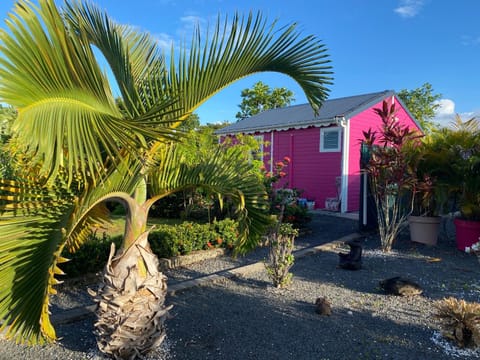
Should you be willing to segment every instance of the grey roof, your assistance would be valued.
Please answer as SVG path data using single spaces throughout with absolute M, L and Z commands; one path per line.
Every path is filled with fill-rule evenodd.
M 291 128 L 304 128 L 312 126 L 324 126 L 335 122 L 340 117 L 350 118 L 367 109 L 377 103 L 396 94 L 391 90 L 385 90 L 385 91 L 341 98 L 326 100 L 321 107 L 317 116 L 315 116 L 314 112 L 309 104 L 304 104 L 268 110 L 248 118 L 243 119 L 216 131 L 216 134 L 225 134 L 246 133 L 263 132 L 273 130 L 285 130 Z

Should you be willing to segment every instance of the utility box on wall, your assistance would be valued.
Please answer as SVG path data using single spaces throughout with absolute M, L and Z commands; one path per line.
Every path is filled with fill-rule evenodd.
M 325 203 L 325 209 L 331 211 L 339 211 L 340 207 L 340 200 L 337 198 L 326 198 Z

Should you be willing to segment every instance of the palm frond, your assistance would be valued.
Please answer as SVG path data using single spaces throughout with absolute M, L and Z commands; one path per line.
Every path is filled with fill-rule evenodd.
M 78 199 L 67 228 L 66 238 L 67 238 L 66 246 L 69 251 L 73 252 L 79 248 L 85 241 L 90 233 L 92 228 L 106 224 L 110 221 L 108 209 L 106 207 L 105 201 L 110 200 L 114 201 L 117 200 L 124 202 L 129 201 L 135 190 L 143 179 L 143 175 L 141 171 L 142 163 L 136 158 L 127 156 L 120 161 L 115 168 L 111 168 L 103 179 L 96 181 L 95 186 L 86 186 Z
M 99 174 L 105 156 L 118 157 L 120 148 L 135 154 L 142 145 L 147 146 L 145 138 L 172 138 L 172 132 L 152 121 L 152 113 L 148 114 L 149 120 L 132 121 L 131 116 L 126 118 L 116 104 L 109 86 L 107 76 L 102 72 L 91 47 L 91 41 L 82 22 L 79 28 L 73 28 L 57 9 L 53 0 L 40 0 L 39 8 L 28 1 L 19 1 L 7 21 L 8 31 L 1 31 L 0 58 L 0 99 L 18 109 L 18 117 L 13 126 L 17 145 L 31 157 L 33 162 L 42 164 L 42 174 L 55 178 L 63 168 L 67 168 L 70 177 L 79 172 L 85 178 Z M 135 69 L 124 74 L 133 85 L 121 86 L 132 91 L 124 98 L 133 102 L 137 96 L 132 86 L 143 80 L 134 77 L 145 75 L 139 71 L 142 63 L 140 53 L 147 50 L 151 40 L 120 28 L 120 36 L 127 36 L 126 40 L 119 45 L 132 47 L 129 56 L 125 55 L 122 70 L 128 68 L 128 61 L 135 61 L 130 67 Z M 168 113 L 176 100 L 164 97 L 155 103 L 157 113 Z M 145 55 L 143 61 L 151 64 L 145 71 L 156 68 L 155 57 Z M 114 45 L 103 53 L 108 58 L 118 54 Z M 118 27 L 108 29 L 116 34 Z M 138 44 L 133 46 L 135 40 Z
M 106 91 L 108 83 L 105 75 L 101 73 L 90 48 L 84 46 L 82 39 L 70 36 L 53 1 L 40 1 L 40 8 L 27 1 L 21 1 L 16 4 L 15 11 L 8 16 L 7 25 L 10 31 L 2 31 L 0 50 L 2 54 L 0 73 L 2 80 L 0 87 L 0 96 L 3 101 L 12 105 L 18 109 L 18 117 L 13 126 L 14 132 L 19 134 L 17 142 L 31 155 L 37 155 L 39 160 L 43 161 L 43 173 L 52 173 L 56 175 L 67 158 L 70 175 L 78 167 L 77 160 L 81 160 L 80 170 L 95 172 L 95 165 L 102 155 L 96 138 L 103 139 L 106 149 L 113 149 L 113 139 L 117 138 L 116 134 L 125 133 L 124 128 L 118 129 L 119 112 L 116 108 L 112 95 Z M 65 151 L 66 146 L 70 146 L 67 157 Z M 85 146 L 85 140 L 92 145 Z M 87 157 L 93 161 L 87 162 Z M 110 126 L 112 119 L 114 124 Z
M 454 131 L 472 133 L 478 133 L 480 130 L 480 124 L 478 120 L 474 117 L 464 121 L 459 114 L 455 114 L 455 119 L 449 124 Z
M 151 198 L 150 204 L 169 194 L 191 188 L 202 188 L 221 198 L 228 198 L 234 203 L 240 232 L 235 249 L 241 252 L 249 250 L 256 246 L 260 237 L 265 234 L 267 228 L 270 224 L 270 218 L 267 213 L 268 205 L 268 198 L 262 182 L 253 171 L 251 164 L 241 151 L 241 149 L 233 147 L 227 151 L 219 147 L 211 157 L 201 160 L 193 165 L 187 165 L 183 159 L 182 147 L 171 145 L 161 149 L 162 158 L 160 164 L 150 176 L 151 182 L 151 192 L 158 195 Z
M 285 74 L 297 82 L 305 92 L 307 99 L 315 110 L 319 109 L 329 92 L 328 85 L 332 84 L 332 73 L 326 48 L 314 35 L 301 38 L 295 23 L 279 30 L 275 30 L 276 22 L 267 28 L 266 21 L 259 12 L 255 17 L 251 12 L 247 18 L 235 15 L 230 27 L 226 18 L 223 25 L 219 17 L 210 42 L 208 36 L 203 42 L 198 28 L 194 36 L 189 49 L 185 49 L 180 53 L 177 68 L 172 62 L 168 76 L 168 89 L 179 94 L 183 104 L 182 109 L 192 111 L 209 98 L 233 82 L 251 74 L 270 71 Z M 174 59 L 173 52 L 170 58 Z
M 134 98 L 139 81 L 143 81 L 150 73 L 160 72 L 164 65 L 164 59 L 160 54 L 155 41 L 149 34 L 134 31 L 131 27 L 117 24 L 108 17 L 106 13 L 91 3 L 84 3 L 77 2 L 66 4 L 66 18 L 77 33 L 84 33 L 92 44 L 96 46 L 105 57 L 119 86 L 123 98 L 128 105 L 131 100 L 134 104 L 138 99 Z
M 65 239 L 65 231 L 73 206 L 73 195 L 61 184 L 45 187 L 42 183 L 31 180 L 17 181 L 0 181 L 2 192 L 0 199 L 5 203 L 0 210 L 0 319 L 4 320 L 1 329 L 7 329 L 6 336 L 20 342 L 33 344 L 55 339 L 56 335 L 49 319 L 49 295 L 55 293 L 54 285 L 58 283 L 54 276 L 62 273 L 57 264 L 67 261 L 61 255 Z
M 147 33 L 139 32 L 128 26 L 117 24 L 109 18 L 107 14 L 92 4 L 76 3 L 67 5 L 66 17 L 73 29 L 77 32 L 85 34 L 91 44 L 97 47 L 108 62 L 121 92 L 124 106 L 130 120 L 139 126 L 151 127 L 153 122 L 157 125 L 156 132 L 156 137 L 161 139 L 162 137 L 171 138 L 174 133 L 169 126 L 173 119 L 167 120 L 166 115 L 173 112 L 178 113 L 180 106 L 172 92 L 168 93 L 168 97 L 164 90 L 166 83 L 151 81 L 155 79 L 165 80 L 161 75 L 166 72 L 164 55 L 160 50 L 155 39 Z M 155 89 L 157 85 L 161 89 Z
M 55 331 L 49 320 L 49 295 L 55 293 L 54 285 L 59 283 L 55 276 L 63 273 L 59 266 L 62 262 L 68 261 L 61 256 L 64 247 L 73 252 L 83 244 L 95 225 L 102 225 L 109 220 L 109 214 L 104 202 L 109 199 L 129 199 L 143 177 L 141 170 L 142 164 L 136 157 L 127 157 L 101 179 L 93 186 L 76 186 L 78 194 L 73 194 L 65 182 L 58 180 L 54 183 L 29 177 L 22 180 L 0 180 L 0 284 L 0 319 L 4 320 L 3 327 L 8 328 L 7 336 L 14 338 L 19 342 L 38 343 L 56 339 Z

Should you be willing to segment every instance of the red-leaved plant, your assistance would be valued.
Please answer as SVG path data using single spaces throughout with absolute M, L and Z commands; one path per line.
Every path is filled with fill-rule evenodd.
M 381 128 L 378 132 L 371 129 L 363 132 L 363 141 L 370 151 L 370 159 L 364 169 L 370 176 L 372 191 L 375 200 L 377 211 L 377 217 L 382 251 L 389 252 L 399 232 L 406 222 L 407 217 L 412 212 L 411 190 L 415 182 L 415 178 L 408 169 L 408 161 L 403 149 L 406 145 L 422 136 L 415 130 L 411 129 L 407 126 L 401 125 L 396 115 L 395 104 L 388 105 L 387 101 L 383 101 L 383 106 L 374 110 L 382 122 Z

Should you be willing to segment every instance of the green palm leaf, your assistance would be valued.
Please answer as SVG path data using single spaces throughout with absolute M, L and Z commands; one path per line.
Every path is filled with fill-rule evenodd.
M 14 338 L 19 342 L 36 343 L 43 343 L 46 339 L 53 340 L 56 336 L 49 319 L 49 295 L 55 293 L 54 286 L 58 281 L 55 276 L 64 272 L 57 266 L 66 260 L 61 255 L 64 247 L 73 252 L 83 244 L 92 230 L 92 226 L 101 225 L 109 221 L 108 212 L 103 201 L 119 199 L 125 201 L 131 201 L 129 194 L 132 194 L 143 176 L 140 171 L 141 163 L 134 158 L 127 158 L 93 186 L 84 186 L 78 195 L 72 194 L 64 183 L 58 182 L 54 184 L 44 181 L 36 181 L 32 178 L 19 181 L 0 180 L 0 201 L 2 201 L 0 221 L 1 229 L 0 238 L 0 319 L 4 320 L 3 327 L 8 328 L 7 336 Z
M 55 177 L 63 167 L 67 168 L 71 179 L 75 171 L 82 173 L 84 178 L 98 173 L 106 153 L 112 158 L 118 157 L 120 148 L 135 153 L 140 145 L 146 146 L 145 137 L 156 138 L 171 138 L 172 132 L 159 124 L 163 123 L 160 115 L 169 113 L 175 99 L 163 97 L 155 102 L 156 115 L 146 109 L 142 112 L 134 85 L 144 81 L 144 74 L 139 71 L 142 63 L 140 53 L 146 50 L 151 42 L 146 36 L 142 36 L 124 27 L 119 28 L 120 34 L 126 36 L 127 40 L 104 50 L 107 57 L 115 56 L 119 47 L 130 45 L 132 55 L 122 57 L 124 63 L 121 69 L 128 69 L 129 61 L 133 58 L 132 71 L 125 71 L 121 88 L 130 92 L 125 95 L 124 103 L 135 103 L 137 108 L 130 107 L 129 116 L 125 117 L 115 103 L 106 75 L 101 72 L 91 47 L 91 41 L 86 30 L 69 27 L 69 23 L 61 15 L 52 0 L 42 0 L 39 8 L 27 1 L 20 1 L 7 22 L 10 32 L 2 31 L 0 49 L 4 56 L 0 57 L 0 98 L 18 109 L 18 118 L 13 127 L 16 137 L 16 144 L 41 165 L 42 174 Z M 147 57 L 144 61 L 152 64 L 147 70 L 157 67 L 162 61 L 154 62 L 157 57 Z M 99 34 L 105 37 L 116 35 L 117 27 L 108 28 L 111 34 Z M 132 116 L 138 116 L 137 121 L 132 121 Z
M 239 252 L 244 252 L 253 248 L 258 244 L 258 239 L 265 234 L 266 229 L 270 222 L 270 218 L 267 213 L 268 203 L 267 195 L 264 187 L 253 170 L 252 165 L 239 148 L 232 148 L 227 151 L 219 147 L 209 158 L 203 159 L 193 165 L 187 165 L 183 158 L 182 147 L 175 145 L 171 145 L 163 148 L 160 153 L 162 158 L 159 166 L 150 176 L 151 180 L 150 184 L 152 193 L 158 194 L 149 200 L 150 205 L 168 195 L 182 190 L 194 188 L 202 188 L 211 194 L 217 195 L 219 199 L 228 198 L 235 204 L 237 211 L 236 217 L 239 223 L 240 234 L 237 241 L 236 248 Z
M 90 185 L 85 187 L 82 193 L 78 198 L 70 220 L 67 227 L 66 238 L 67 239 L 66 246 L 69 251 L 73 252 L 80 247 L 91 233 L 92 228 L 104 225 L 110 222 L 109 212 L 104 201 L 111 200 L 109 201 L 127 202 L 132 201 L 131 195 L 143 180 L 143 175 L 141 171 L 142 163 L 135 158 L 125 157 L 122 161 L 118 163 L 116 168 L 111 168 L 103 179 L 96 181 L 95 186 Z
M 2 230 L 0 236 L 0 317 L 3 321 L 1 328 L 8 328 L 6 335 L 18 342 L 41 343 L 46 339 L 55 339 L 55 332 L 49 320 L 49 295 L 56 292 L 52 287 L 58 283 L 54 276 L 63 272 L 56 265 L 67 260 L 61 257 L 65 236 L 65 228 L 72 210 L 73 196 L 61 184 L 47 188 L 39 182 L 24 180 L 26 181 L 9 182 L 1 180 L 0 185 L 1 194 L 0 199 L 7 203 L 0 208 L 0 222 Z
M 107 14 L 91 4 L 73 3 L 75 4 L 67 4 L 66 17 L 74 30 L 85 34 L 91 44 L 98 48 L 107 61 L 121 92 L 123 109 L 132 125 L 139 133 L 143 129 L 155 129 L 154 133 L 143 133 L 160 141 L 175 140 L 180 134 L 171 126 L 188 115 L 179 99 L 179 94 L 173 91 L 166 91 L 167 82 L 163 75 L 167 72 L 164 55 L 158 47 L 157 42 L 149 33 L 139 33 L 130 27 L 117 24 L 108 18 Z
M 327 97 L 329 91 L 327 87 L 332 82 L 330 61 L 323 44 L 313 36 L 308 36 L 300 39 L 300 34 L 296 32 L 296 23 L 277 31 L 275 27 L 276 23 L 267 28 L 265 20 L 259 12 L 256 16 L 250 14 L 246 19 L 238 15 L 234 16 L 231 26 L 228 26 L 228 18 L 223 25 L 219 17 L 210 42 L 208 38 L 203 42 L 198 28 L 188 51 L 184 49 L 179 55 L 178 67 L 171 64 L 166 82 L 169 90 L 180 94 L 183 109 L 192 111 L 209 98 L 233 82 L 254 73 L 272 71 L 284 74 L 294 79 L 305 92 L 308 100 L 314 109 L 318 110 L 322 103 Z M 172 60 L 175 54 L 171 53 Z
M 105 12 L 91 4 L 74 3 L 66 5 L 66 18 L 76 31 L 85 33 L 91 43 L 97 47 L 105 57 L 119 86 L 123 99 L 131 117 L 138 116 L 142 101 L 137 90 L 152 74 L 159 74 L 165 71 L 165 60 L 159 49 L 156 41 L 147 33 L 140 33 L 127 26 L 117 24 L 110 19 Z

